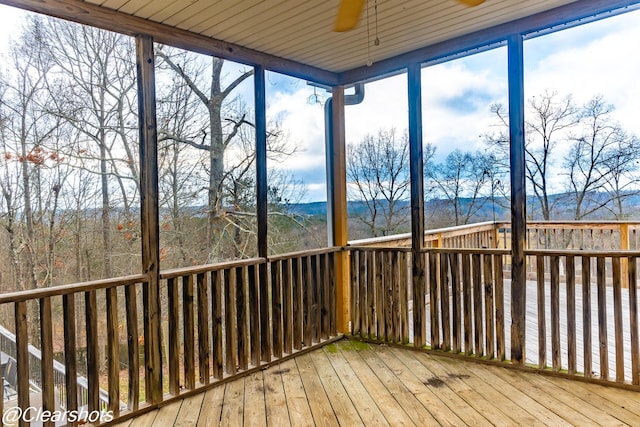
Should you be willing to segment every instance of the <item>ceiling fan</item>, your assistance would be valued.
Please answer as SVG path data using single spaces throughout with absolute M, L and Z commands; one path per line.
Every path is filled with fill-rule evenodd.
M 360 16 L 365 5 L 365 0 L 341 0 L 336 19 L 335 30 L 337 32 L 343 32 L 351 30 L 357 26 Z M 476 6 L 484 2 L 486 0 L 456 0 L 468 6 Z

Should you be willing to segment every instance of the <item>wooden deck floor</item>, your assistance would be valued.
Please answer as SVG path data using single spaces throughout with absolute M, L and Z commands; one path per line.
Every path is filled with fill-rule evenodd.
M 537 425 L 640 425 L 640 393 L 490 366 L 384 346 L 370 345 L 344 339 L 336 343 L 203 393 L 166 406 L 119 425 L 123 426 L 216 425 L 232 426 L 341 425 L 345 426 L 414 425 L 532 426 Z

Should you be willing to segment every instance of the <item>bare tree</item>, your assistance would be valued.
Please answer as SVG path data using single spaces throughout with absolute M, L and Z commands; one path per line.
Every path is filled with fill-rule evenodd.
M 64 90 L 65 96 L 54 97 L 49 113 L 56 115 L 75 128 L 86 145 L 82 148 L 74 147 L 74 151 L 67 151 L 66 156 L 77 158 L 77 166 L 90 171 L 97 171 L 100 177 L 102 221 L 102 277 L 110 277 L 113 273 L 112 252 L 112 216 L 114 201 L 114 183 L 121 196 L 118 204 L 123 210 L 125 218 L 131 218 L 131 207 L 139 191 L 137 164 L 138 160 L 136 137 L 135 79 L 134 47 L 131 39 L 123 35 L 55 19 L 33 17 L 46 45 L 43 50 L 55 64 L 56 79 L 48 77 L 48 83 L 52 89 L 56 86 Z
M 358 144 L 352 144 L 347 147 L 347 176 L 349 187 L 350 199 L 356 201 L 362 201 L 367 211 L 356 218 L 368 228 L 370 236 L 389 235 L 403 231 L 407 228 L 409 221 L 409 205 L 405 203 L 409 195 L 410 184 L 408 139 L 406 132 L 400 137 L 396 135 L 396 130 L 392 128 L 388 130 L 380 129 L 376 135 L 367 135 Z
M 568 171 L 569 191 L 574 203 L 574 220 L 582 219 L 614 203 L 615 208 L 609 207 L 618 215 L 623 216 L 622 201 L 625 196 L 625 190 L 634 188 L 637 180 L 629 173 L 636 168 L 636 162 L 640 156 L 639 144 L 636 137 L 628 134 L 611 116 L 614 109 L 613 105 L 606 103 L 602 96 L 596 96 L 581 108 L 579 132 L 572 139 L 572 144 L 569 152 L 565 158 L 565 166 Z
M 442 163 L 428 162 L 425 171 L 427 185 L 432 188 L 435 194 L 448 202 L 456 226 L 466 224 L 479 212 L 489 199 L 487 191 L 492 191 L 493 175 L 489 172 L 494 165 L 495 161 L 493 157 L 479 152 L 474 153 L 466 152 L 456 149 L 450 153 Z
M 557 159 L 556 149 L 560 141 L 567 140 L 579 121 L 579 112 L 570 95 L 562 98 L 554 91 L 546 91 L 539 96 L 535 96 L 528 100 L 525 121 L 525 129 L 526 175 L 534 196 L 540 208 L 541 217 L 545 220 L 550 220 L 553 207 L 553 201 L 551 197 L 553 190 L 552 176 L 554 164 Z M 508 112 L 503 104 L 493 104 L 490 111 L 498 118 L 497 132 L 485 135 L 485 139 L 489 146 L 497 149 L 497 160 L 503 165 L 508 165 L 509 148 L 508 127 Z
M 207 166 L 209 179 L 207 190 L 207 230 L 206 234 L 209 247 L 208 262 L 217 257 L 213 252 L 217 244 L 214 234 L 218 224 L 223 207 L 223 202 L 225 167 L 225 152 L 243 126 L 249 124 L 245 112 L 229 108 L 234 90 L 244 81 L 253 75 L 253 69 L 245 70 L 223 88 L 223 59 L 211 57 L 205 62 L 202 57 L 191 53 L 158 45 L 156 52 L 160 67 L 166 67 L 179 76 L 195 95 L 204 113 L 201 120 L 192 127 L 191 131 L 181 135 L 174 135 L 167 129 L 161 129 L 165 137 L 187 144 L 208 154 L 208 162 Z

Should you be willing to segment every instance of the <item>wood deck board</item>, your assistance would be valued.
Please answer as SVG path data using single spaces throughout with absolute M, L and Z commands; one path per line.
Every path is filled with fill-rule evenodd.
M 528 373 L 399 348 L 371 345 L 344 339 L 333 344 L 211 389 L 206 392 L 177 401 L 123 423 L 117 426 L 188 425 L 208 426 L 223 425 L 305 426 L 310 425 L 529 425 L 533 426 L 550 425 L 640 425 L 640 396 L 637 392 Z
M 290 421 L 287 403 L 282 376 L 282 369 L 281 365 L 275 365 L 263 372 L 264 387 L 265 395 L 269 394 L 269 399 L 265 398 L 267 425 L 273 426 L 288 425 Z
M 422 380 L 423 387 L 427 390 L 430 390 L 439 397 L 445 407 L 456 414 L 462 420 L 462 424 L 469 425 L 487 425 L 489 424 L 485 417 L 478 413 L 466 404 L 464 400 L 448 387 L 440 387 L 445 384 L 437 381 L 436 376 L 419 360 L 421 355 L 410 353 L 399 348 L 395 353 L 411 371 Z M 454 425 L 460 425 L 456 421 Z
M 336 344 L 332 344 L 324 348 L 325 353 L 330 361 L 339 379 L 343 385 L 352 402 L 356 402 L 355 407 L 363 423 L 367 426 L 386 426 L 390 425 L 378 407 L 376 403 L 366 389 L 355 372 L 340 353 Z
M 343 341 L 336 343 L 339 349 L 341 354 L 347 361 L 369 394 L 376 403 L 388 422 L 395 425 L 406 425 L 411 426 L 415 425 L 402 407 L 398 403 L 384 385 L 366 363 L 353 350 L 356 348 L 348 341 Z

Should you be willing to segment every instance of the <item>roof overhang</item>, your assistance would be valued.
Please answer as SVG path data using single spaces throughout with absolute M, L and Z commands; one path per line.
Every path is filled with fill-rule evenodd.
M 369 0 L 369 20 L 365 17 L 355 30 L 345 33 L 333 33 L 333 21 L 339 0 L 312 2 L 304 0 L 127 0 L 0 0 L 1 3 L 129 35 L 148 34 L 157 42 L 252 65 L 260 65 L 267 69 L 330 86 L 373 80 L 404 70 L 408 64 L 435 62 L 500 45 L 512 34 L 534 35 L 637 8 L 640 0 L 488 0 L 478 7 L 467 8 L 452 0 Z M 372 43 L 376 36 L 381 40 L 378 46 Z M 378 4 L 377 17 L 373 7 Z

